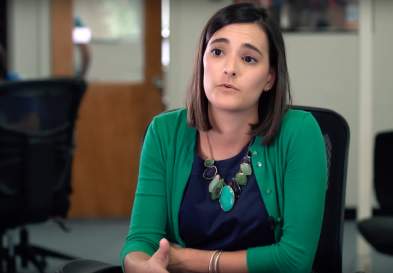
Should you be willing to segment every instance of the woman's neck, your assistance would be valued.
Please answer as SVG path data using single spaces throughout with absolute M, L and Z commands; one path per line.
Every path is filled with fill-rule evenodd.
M 258 109 L 250 109 L 246 111 L 237 112 L 225 111 L 209 107 L 209 119 L 212 126 L 211 133 L 220 135 L 223 141 L 227 140 L 229 141 L 238 139 L 240 135 L 249 135 L 250 131 L 250 124 L 255 124 L 258 120 Z
M 256 123 L 258 120 L 258 116 L 257 111 L 239 112 L 235 112 L 221 111 L 213 109 L 209 109 L 209 117 L 212 127 L 210 131 L 200 132 L 199 142 L 200 141 L 199 150 L 201 155 L 206 158 L 210 158 L 212 157 L 216 160 L 220 160 L 232 157 L 237 154 L 249 143 L 251 138 L 250 131 L 250 124 Z M 208 139 L 213 150 L 213 155 L 210 153 Z

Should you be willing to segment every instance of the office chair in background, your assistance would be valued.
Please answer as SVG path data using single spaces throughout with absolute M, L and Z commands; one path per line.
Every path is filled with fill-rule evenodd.
M 325 140 L 328 165 L 328 185 L 326 193 L 325 209 L 319 243 L 313 266 L 313 272 L 318 273 L 342 273 L 342 259 L 343 237 L 345 198 L 347 166 L 350 135 L 349 127 L 345 119 L 337 113 L 331 110 L 321 108 L 301 106 L 294 106 L 293 108 L 310 112 L 318 122 Z
M 374 176 L 373 181 L 376 198 L 380 208 L 381 216 L 374 216 L 370 218 L 359 221 L 358 226 L 359 231 L 369 244 L 371 244 L 378 252 L 389 255 L 393 255 L 393 179 L 391 159 L 393 152 L 393 131 L 378 133 L 376 135 L 374 149 Z
M 74 127 L 80 102 L 86 89 L 84 80 L 69 78 L 31 80 L 0 83 L 0 250 L 0 272 L 16 272 L 16 257 L 20 257 L 23 268 L 30 262 L 37 268 L 39 272 L 44 272 L 46 265 L 46 256 L 64 259 L 74 259 L 74 257 L 30 244 L 26 225 L 43 222 L 49 219 L 66 217 L 70 205 L 69 196 L 72 188 L 70 183 L 74 144 Z M 20 242 L 15 245 L 9 231 L 16 228 L 20 228 Z M 9 244 L 5 245 L 5 236 Z

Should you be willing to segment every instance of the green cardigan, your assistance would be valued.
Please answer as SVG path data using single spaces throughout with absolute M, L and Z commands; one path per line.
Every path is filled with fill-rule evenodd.
M 269 215 L 275 219 L 275 244 L 247 249 L 247 264 L 249 273 L 260 272 L 304 273 L 310 272 L 318 243 L 323 215 L 327 176 L 327 165 L 324 141 L 318 124 L 310 113 L 297 110 L 288 110 L 283 119 L 280 131 L 273 143 L 268 146 L 262 144 L 262 137 L 257 137 L 250 149 L 252 154 L 252 165 L 260 191 Z M 138 181 L 128 234 L 121 253 L 121 262 L 128 253 L 134 251 L 141 251 L 151 255 L 158 249 L 160 239 L 164 237 L 170 241 L 186 247 L 180 236 L 179 229 L 179 210 L 184 192 L 192 167 L 195 150 L 197 131 L 187 125 L 185 108 L 157 115 L 152 121 L 148 129 L 142 149 Z

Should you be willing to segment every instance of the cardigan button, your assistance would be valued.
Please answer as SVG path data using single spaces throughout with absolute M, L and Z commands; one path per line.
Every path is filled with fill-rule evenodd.
M 266 192 L 266 194 L 271 194 L 272 190 L 271 192 L 271 189 L 267 189 Z
M 262 162 L 258 161 L 257 164 L 258 167 L 262 167 Z
M 255 156 L 258 154 L 257 151 L 253 150 L 255 151 L 252 151 L 252 155 Z

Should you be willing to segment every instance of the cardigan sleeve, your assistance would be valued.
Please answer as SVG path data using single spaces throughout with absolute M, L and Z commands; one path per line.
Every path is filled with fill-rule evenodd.
M 288 128 L 290 132 L 282 132 L 286 136 L 282 141 L 285 158 L 283 164 L 283 199 L 281 211 L 283 219 L 281 239 L 273 245 L 251 248 L 247 250 L 247 260 L 249 273 L 275 273 L 279 272 L 284 273 L 290 272 L 295 273 L 310 273 L 318 244 L 323 216 L 325 195 L 327 183 L 327 171 L 326 152 L 323 137 L 317 123 L 311 114 L 305 114 L 299 122 Z
M 142 148 L 140 161 L 138 181 L 135 196 L 128 233 L 123 247 L 120 254 L 121 262 L 123 264 L 125 256 L 130 252 L 139 251 L 144 252 L 151 256 L 158 248 L 159 244 L 159 240 L 166 236 L 165 228 L 167 223 L 167 209 L 165 179 L 165 152 L 163 148 L 165 146 L 158 132 L 158 126 L 154 118 L 147 130 Z

